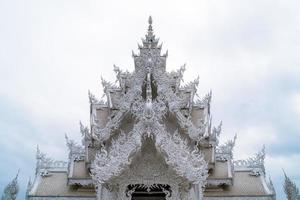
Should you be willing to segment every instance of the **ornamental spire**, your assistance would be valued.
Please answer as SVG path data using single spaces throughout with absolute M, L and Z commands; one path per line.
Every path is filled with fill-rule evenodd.
M 283 185 L 284 191 L 288 200 L 295 200 L 299 198 L 299 190 L 296 185 L 286 174 L 284 170 L 283 171 L 285 178 L 285 180 Z
M 150 32 L 151 34 L 153 31 L 152 24 L 153 20 L 152 22 L 152 18 L 153 17 L 149 16 L 148 21 L 149 24 L 148 29 L 148 36 Z
M 18 181 L 19 169 L 18 172 L 16 176 L 5 188 L 3 194 L 1 198 L 1 200 L 16 200 L 17 194 L 19 190 L 19 186 Z
M 154 33 L 153 34 L 153 29 L 152 25 L 153 21 L 151 16 L 149 16 L 148 21 L 148 30 L 146 36 L 146 38 L 141 40 L 143 40 L 143 47 L 146 48 L 156 48 L 158 43 L 158 39 L 156 39 Z

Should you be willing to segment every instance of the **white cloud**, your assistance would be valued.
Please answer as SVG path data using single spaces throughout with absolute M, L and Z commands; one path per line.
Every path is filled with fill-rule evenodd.
M 300 159 L 300 154 L 294 153 L 296 154 L 291 153 L 291 155 L 287 156 L 267 156 L 266 163 L 266 165 L 268 169 L 272 169 L 272 175 L 275 177 L 279 177 L 283 175 L 283 169 L 287 172 L 290 177 L 300 177 L 299 167 L 299 163 L 295 161 L 299 161 Z
M 235 152 L 236 158 L 246 158 L 250 155 L 253 155 L 262 149 L 263 145 L 267 145 L 267 149 L 270 146 L 278 144 L 280 142 L 280 138 L 278 136 L 277 130 L 272 127 L 268 126 L 261 127 L 257 126 L 255 127 L 242 127 L 240 128 L 241 132 L 238 133 L 238 138 L 236 144 Z M 268 149 L 265 150 L 268 152 Z
M 298 93 L 292 94 L 290 98 L 290 104 L 291 110 L 294 110 L 299 116 L 300 114 L 300 92 Z

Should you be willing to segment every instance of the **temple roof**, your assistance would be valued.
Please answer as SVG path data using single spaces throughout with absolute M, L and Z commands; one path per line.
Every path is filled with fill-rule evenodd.
M 229 196 L 227 197 L 238 196 L 271 196 L 272 194 L 268 190 L 265 185 L 266 184 L 261 177 L 249 176 L 249 172 L 235 172 L 234 179 L 234 186 L 229 186 L 221 190 L 214 190 L 208 189 L 204 192 L 204 196 L 211 197 L 215 196 L 216 197 L 220 197 L 220 196 L 224 197 Z M 91 197 L 95 198 L 95 191 L 92 189 L 73 189 L 66 184 L 67 180 L 67 172 L 55 172 L 50 176 L 41 178 L 40 182 L 34 191 L 29 196 L 45 196 L 49 197 L 53 196 L 68 197 Z
M 44 196 L 68 197 L 72 196 L 75 197 L 94 197 L 96 192 L 92 189 L 76 189 L 76 187 L 73 188 L 67 185 L 67 172 L 53 172 L 52 171 L 51 176 L 45 177 L 39 177 L 39 181 L 29 194 L 29 196 L 41 197 Z
M 219 191 L 213 191 L 213 190 L 205 192 L 205 196 L 257 196 L 270 196 L 273 194 L 265 187 L 267 187 L 262 177 L 249 176 L 249 171 L 247 172 L 235 172 L 234 175 L 233 179 L 234 185 L 226 187 L 223 190 Z
M 125 195 L 124 187 L 137 182 L 148 185 L 155 185 L 157 180 L 161 183 L 171 185 L 178 194 L 179 186 L 189 188 L 194 187 L 194 198 L 201 198 L 202 188 L 205 187 L 204 196 L 209 197 L 239 197 L 243 196 L 256 197 L 260 196 L 267 197 L 274 195 L 271 183 L 266 183 L 264 163 L 265 153 L 264 149 L 247 160 L 233 160 L 233 150 L 237 137 L 219 146 L 219 138 L 222 128 L 222 121 L 216 128 L 212 124 L 212 117 L 210 112 L 212 93 L 210 92 L 202 98 L 198 98 L 197 91 L 199 79 L 183 84 L 183 74 L 185 70 L 185 65 L 176 71 L 167 72 L 166 67 L 167 52 L 161 56 L 161 46 L 153 31 L 153 20 L 149 16 L 147 33 L 139 48 L 139 54 L 133 54 L 135 68 L 133 72 L 123 71 L 114 65 L 114 70 L 116 74 L 117 84 L 101 79 L 107 101 L 99 101 L 89 91 L 90 107 L 90 128 L 83 126 L 80 122 L 80 131 L 83 137 L 81 145 L 66 137 L 66 142 L 69 150 L 68 163 L 51 159 L 37 149 L 36 178 L 28 196 L 77 197 L 96 198 L 94 186 L 100 191 L 103 185 L 106 189 L 112 190 L 122 185 L 122 195 Z M 155 178 L 151 177 L 153 172 L 157 173 Z M 179 197 L 174 195 L 172 199 Z

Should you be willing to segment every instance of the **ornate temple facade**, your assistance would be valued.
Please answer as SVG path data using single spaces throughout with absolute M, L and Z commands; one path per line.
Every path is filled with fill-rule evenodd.
M 212 123 L 211 111 L 211 93 L 206 94 L 202 99 L 196 99 L 198 79 L 183 85 L 182 82 L 185 65 L 176 71 L 167 72 L 166 67 L 167 53 L 162 54 L 158 39 L 154 35 L 152 27 L 152 20 L 150 16 L 148 30 L 139 48 L 139 54 L 132 53 L 135 67 L 133 72 L 123 71 L 115 66 L 114 70 L 116 74 L 118 85 L 102 80 L 106 101 L 97 100 L 95 96 L 89 93 L 90 105 L 90 126 L 86 127 L 80 124 L 80 129 L 82 136 L 82 144 L 78 144 L 66 136 L 66 142 L 69 149 L 69 158 L 67 162 L 54 160 L 48 157 L 38 149 L 37 153 L 36 176 L 34 182 L 28 186 L 27 199 L 33 200 L 155 200 L 275 200 L 275 192 L 271 181 L 266 180 L 264 163 L 265 153 L 264 149 L 246 160 L 233 160 L 233 150 L 236 138 L 223 144 L 219 144 L 219 138 L 222 124 L 214 127 Z

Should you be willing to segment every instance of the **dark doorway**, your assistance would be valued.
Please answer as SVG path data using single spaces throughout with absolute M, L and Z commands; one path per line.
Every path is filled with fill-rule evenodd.
M 171 191 L 170 186 L 166 185 L 159 184 L 155 184 L 149 187 L 142 184 L 135 184 L 133 185 L 129 185 L 127 190 L 130 194 L 131 193 L 132 200 L 166 200 L 166 196 L 170 197 L 171 195 Z

